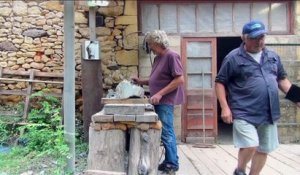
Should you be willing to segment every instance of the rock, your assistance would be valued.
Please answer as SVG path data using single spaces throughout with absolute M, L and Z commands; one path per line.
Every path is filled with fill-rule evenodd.
M 0 62 L 0 66 L 3 67 L 7 67 L 7 62 Z
M 134 84 L 133 84 L 127 80 L 123 80 L 117 85 L 116 89 L 116 93 L 118 98 L 122 98 L 137 97 L 143 98 L 144 96 L 144 89 L 141 87 Z
M 41 13 L 40 8 L 36 6 L 35 6 L 28 8 L 28 14 L 31 15 L 40 15 Z
M 25 30 L 22 35 L 30 37 L 35 38 L 46 36 L 48 36 L 47 32 L 41 29 L 27 29 L 29 30 Z
M 18 49 L 13 45 L 14 44 L 8 41 L 3 41 L 5 42 L 1 42 L 0 45 L 0 51 L 17 51 Z
M 23 16 L 27 15 L 28 12 L 27 3 L 26 3 L 22 1 L 13 1 L 13 13 L 17 16 Z
M 7 7 L 4 7 L 0 8 L 0 16 L 9 16 L 11 14 L 12 10 L 11 8 Z
M 40 3 L 40 6 L 44 8 L 44 9 L 51 10 L 62 11 L 64 10 L 63 5 L 62 3 L 61 5 L 59 1 L 48 1 Z
M 125 50 L 121 50 L 116 52 L 116 60 L 119 65 L 133 66 L 138 65 L 138 52 L 135 50 L 128 50 L 130 51 Z
M 86 24 L 87 23 L 87 19 L 84 15 L 84 14 L 79 12 L 75 12 L 75 18 L 74 16 L 75 20 L 74 18 L 76 24 L 83 24 L 81 23 Z
M 124 9 L 123 8 L 122 6 L 117 6 L 113 7 L 109 6 L 111 7 L 103 7 L 98 9 L 98 12 L 103 15 L 105 16 L 109 16 L 113 17 L 114 16 L 118 16 L 122 14 Z
M 46 55 L 50 55 L 54 54 L 54 50 L 52 49 L 46 49 L 44 54 Z

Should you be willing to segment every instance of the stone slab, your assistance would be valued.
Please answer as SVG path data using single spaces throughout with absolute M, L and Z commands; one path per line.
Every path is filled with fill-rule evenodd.
M 114 117 L 114 122 L 125 122 L 123 121 L 129 122 L 130 121 L 131 122 L 136 120 L 136 116 L 134 115 L 127 115 L 119 114 L 115 114 Z
M 104 104 L 144 104 L 149 105 L 150 103 L 149 104 L 149 99 L 145 98 L 132 98 L 122 99 L 106 98 L 102 98 L 101 101 Z
M 158 116 L 155 112 L 151 111 L 147 111 L 143 114 L 145 115 L 136 115 L 136 122 L 141 122 L 150 123 L 158 121 Z
M 145 110 L 145 105 L 143 104 L 105 104 L 104 107 L 104 114 L 114 114 L 131 115 L 140 115 L 144 114 Z
M 104 114 L 104 110 L 101 110 L 101 111 L 93 115 L 92 116 L 92 121 L 93 123 L 104 122 L 113 122 L 114 120 L 114 116 L 111 114 Z

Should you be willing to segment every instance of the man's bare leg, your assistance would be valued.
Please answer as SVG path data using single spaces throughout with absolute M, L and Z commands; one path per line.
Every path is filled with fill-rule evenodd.
M 238 165 L 237 169 L 240 171 L 241 171 L 245 172 L 246 170 L 247 163 L 251 160 L 256 151 L 256 147 L 252 147 L 248 148 L 241 148 L 239 149 L 238 158 Z
M 252 159 L 250 173 L 249 175 L 259 175 L 259 174 L 264 166 L 266 162 L 268 153 L 264 153 L 258 152 L 256 151 Z

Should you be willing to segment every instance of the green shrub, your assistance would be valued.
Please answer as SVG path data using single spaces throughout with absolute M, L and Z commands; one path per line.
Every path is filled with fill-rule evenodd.
M 27 118 L 28 120 L 26 125 L 17 127 L 14 131 L 16 133 L 20 133 L 19 142 L 22 142 L 23 147 L 13 147 L 11 152 L 6 154 L 0 154 L 0 168 L 0 172 L 14 173 L 19 172 L 25 172 L 28 170 L 36 171 L 38 172 L 43 170 L 45 173 L 58 175 L 65 174 L 64 170 L 69 156 L 69 149 L 65 141 L 64 134 L 64 129 L 62 123 L 63 118 L 61 114 L 62 108 L 62 104 L 61 99 L 51 96 L 46 96 L 41 92 L 31 95 L 32 106 Z M 7 126 L 0 124 L 0 141 L 4 141 L 11 137 L 11 134 Z M 16 154 L 16 152 L 22 152 L 22 156 L 20 158 L 20 154 Z M 47 168 L 43 167 L 46 163 Z
M 46 154 L 54 156 L 57 158 L 66 160 L 68 155 L 68 147 L 65 141 L 64 136 L 64 131 L 63 129 L 61 112 L 62 110 L 62 105 L 61 101 L 57 98 L 52 96 L 44 96 L 42 92 L 39 92 L 32 95 L 31 99 L 38 98 L 35 108 L 32 108 L 28 116 L 28 123 L 33 123 L 19 128 L 20 130 L 24 130 L 24 134 L 20 137 L 24 140 L 27 140 L 27 145 L 28 151 L 37 151 L 43 153 L 41 154 Z

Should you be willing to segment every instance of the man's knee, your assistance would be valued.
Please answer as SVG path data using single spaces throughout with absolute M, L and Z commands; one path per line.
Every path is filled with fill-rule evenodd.
M 257 147 L 249 147 L 245 148 L 240 148 L 240 151 L 245 152 L 249 152 L 253 153 L 257 151 Z

